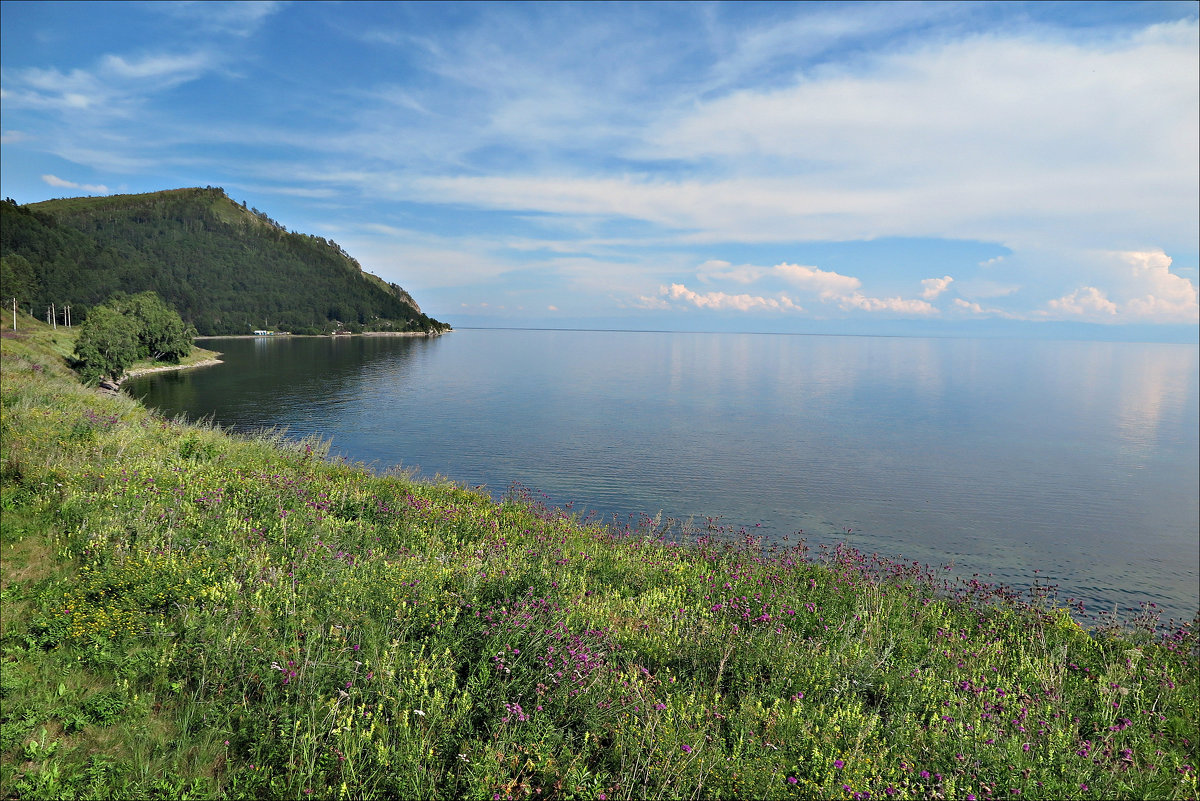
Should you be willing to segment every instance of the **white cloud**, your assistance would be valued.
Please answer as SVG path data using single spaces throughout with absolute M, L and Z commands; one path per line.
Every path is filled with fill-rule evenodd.
M 110 54 L 103 56 L 92 69 L 74 69 L 66 72 L 56 69 L 28 68 L 5 71 L 4 101 L 9 107 L 55 110 L 69 114 L 87 110 L 103 115 L 127 116 L 131 111 L 131 106 L 145 97 L 196 79 L 215 66 L 216 58 L 210 53 L 198 51 L 186 54 L 148 54 L 132 57 Z
M 664 296 L 644 295 L 637 295 L 628 305 L 633 308 L 648 311 L 659 311 L 671 309 L 671 305 Z M 659 291 L 665 295 L 667 291 L 667 287 L 661 287 Z
M 927 300 L 931 300 L 935 299 L 947 289 L 954 280 L 951 276 L 947 275 L 941 278 L 922 279 L 921 283 L 923 287 L 922 296 Z
M 645 174 L 586 174 L 563 170 L 469 176 L 440 174 L 391 184 L 398 197 L 559 214 L 629 217 L 674 229 L 691 242 L 857 239 L 884 236 L 947 236 L 1019 243 L 1053 238 L 1080 247 L 1158 231 L 1175 240 L 1195 238 L 1197 202 L 1195 23 L 1157 26 L 1115 43 L 1088 46 L 1044 38 L 991 35 L 879 55 L 854 70 L 829 68 L 806 74 L 782 89 L 744 90 L 700 102 L 664 102 L 658 119 L 624 120 L 625 157 L 667 158 L 697 166 L 689 178 L 668 180 Z M 587 130 L 613 125 L 580 110 L 572 119 L 588 118 Z
M 822 300 L 851 295 L 861 286 L 861 281 L 855 277 L 847 276 L 831 271 L 824 271 L 818 268 L 794 264 L 782 263 L 771 269 L 774 273 L 781 276 L 799 288 L 818 293 Z
M 936 315 L 940 311 L 925 300 L 896 297 L 882 298 L 869 296 L 860 291 L 862 283 L 858 278 L 814 267 L 783 262 L 769 268 L 750 264 L 734 266 L 724 261 L 711 260 L 700 265 L 698 275 L 706 284 L 716 280 L 728 280 L 743 284 L 751 283 L 767 278 L 783 279 L 801 291 L 811 294 L 824 303 L 836 305 L 844 311 L 887 312 L 911 315 Z M 802 307 L 786 295 L 780 294 L 773 297 L 743 293 L 733 294 L 717 290 L 701 293 L 688 289 L 685 284 L 673 283 L 660 289 L 660 295 L 673 300 L 682 300 L 699 308 L 747 311 L 761 309 L 801 311 Z M 654 308 L 661 307 L 644 296 L 640 299 Z
M 752 283 L 761 279 L 766 271 L 760 266 L 744 264 L 735 267 L 729 262 L 721 260 L 709 260 L 700 265 L 697 271 L 697 275 L 700 280 L 706 283 L 716 280 L 726 280 L 744 284 Z
M 1125 39 L 1086 46 L 1045 37 L 988 35 L 882 54 L 852 67 L 813 69 L 785 88 L 740 91 L 701 104 L 659 122 L 645 155 L 735 165 L 764 165 L 755 195 L 771 185 L 770 175 L 791 172 L 793 189 L 785 206 L 802 232 L 820 221 L 819 211 L 804 213 L 799 198 L 832 194 L 854 199 L 825 210 L 834 215 L 848 213 L 857 238 L 882 235 L 955 236 L 1002 241 L 1066 239 L 1086 248 L 1098 237 L 1162 233 L 1176 238 L 1196 231 L 1197 203 L 1197 23 L 1191 21 L 1151 27 Z
M 772 311 L 802 311 L 804 310 L 785 295 L 770 297 L 741 294 L 734 295 L 718 291 L 698 293 L 681 284 L 676 283 L 660 289 L 661 293 L 673 300 L 681 300 L 702 309 L 719 310 L 736 310 L 741 312 L 767 310 Z
M 1162 251 L 1121 252 L 1118 256 L 1131 267 L 1137 290 L 1144 293 L 1130 298 L 1123 309 L 1134 316 L 1165 322 L 1194 322 L 1200 318 L 1200 307 L 1196 285 L 1186 278 L 1169 272 L 1173 260 Z
M 81 190 L 95 194 L 104 194 L 109 192 L 107 186 L 96 184 L 81 184 L 63 179 L 51 174 L 46 174 L 41 176 L 43 182 L 51 186 L 62 188 L 67 188 Z
M 174 83 L 193 77 L 208 68 L 208 59 L 205 55 L 193 53 L 188 55 L 168 54 L 147 55 L 138 59 L 128 59 L 122 56 L 110 54 L 103 57 L 100 62 L 100 75 L 113 79 L 164 81 Z
M 696 274 L 703 282 L 710 283 L 716 280 L 725 280 L 743 284 L 750 284 L 767 277 L 779 277 L 801 290 L 815 293 L 824 300 L 849 295 L 861 287 L 861 281 L 855 277 L 842 275 L 836 272 L 822 270 L 816 267 L 783 262 L 770 267 L 748 264 L 735 266 L 725 260 L 709 260 L 700 265 Z
M 1117 305 L 1110 300 L 1103 291 L 1095 287 L 1088 286 L 1080 288 L 1069 294 L 1057 299 L 1050 300 L 1046 306 L 1050 312 L 1073 316 L 1115 315 L 1117 311 Z
M 837 304 L 844 310 L 856 309 L 869 312 L 891 312 L 904 314 L 927 315 L 939 314 L 939 310 L 926 301 L 918 299 L 906 299 L 898 297 L 886 298 L 879 298 L 866 296 L 858 292 L 836 298 Z
M 244 37 L 256 32 L 269 16 L 284 7 L 287 3 L 264 0 L 240 0 L 236 2 L 216 2 L 206 0 L 198 1 L 147 4 L 148 8 L 178 19 L 190 26 L 213 32 Z
M 980 316 L 991 316 L 1000 317 L 1006 319 L 1024 319 L 1020 316 L 999 308 L 991 307 L 984 307 L 977 302 L 969 301 L 959 298 L 954 298 L 953 303 L 957 309 Z

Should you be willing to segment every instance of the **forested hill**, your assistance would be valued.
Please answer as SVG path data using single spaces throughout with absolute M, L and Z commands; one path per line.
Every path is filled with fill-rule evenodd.
M 288 231 L 262 212 L 231 200 L 221 188 L 185 188 L 146 194 L 62 199 L 20 206 L 10 199 L 0 204 L 0 257 L 3 261 L 3 301 L 16 297 L 19 304 L 42 318 L 49 304 L 71 304 L 73 321 L 83 320 L 87 309 L 117 292 L 156 291 L 202 334 L 247 334 L 258 327 L 314 334 L 339 329 L 441 332 L 450 327 L 425 315 L 407 291 L 362 270 L 358 262 L 331 240 Z

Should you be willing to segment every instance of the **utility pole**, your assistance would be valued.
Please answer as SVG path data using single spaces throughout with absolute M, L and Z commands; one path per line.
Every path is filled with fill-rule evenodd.
M 57 325 L 57 312 L 53 303 L 51 305 L 52 329 L 56 331 Z

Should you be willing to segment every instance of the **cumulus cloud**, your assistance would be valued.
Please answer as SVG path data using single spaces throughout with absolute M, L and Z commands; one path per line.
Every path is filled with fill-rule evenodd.
M 734 266 L 726 261 L 707 261 L 699 267 L 698 276 L 707 283 L 720 279 L 746 284 L 768 278 L 780 279 L 828 304 L 835 305 L 845 311 L 884 312 L 924 316 L 938 314 L 939 310 L 926 300 L 897 297 L 874 297 L 861 292 L 862 282 L 858 278 L 814 267 L 784 262 L 768 267 L 749 264 Z M 745 293 L 733 294 L 717 290 L 702 293 L 689 289 L 681 282 L 660 288 L 660 298 L 641 297 L 644 308 L 662 308 L 667 300 L 682 301 L 698 308 L 717 310 L 732 309 L 742 311 L 766 309 L 786 311 L 803 311 L 802 307 L 785 294 L 770 296 Z M 928 279 L 948 284 L 952 279 L 948 276 L 944 279 Z
M 1126 252 L 1118 254 L 1131 268 L 1137 287 L 1144 293 L 1130 298 L 1125 305 L 1125 310 L 1136 316 L 1165 321 L 1191 322 L 1200 319 L 1200 307 L 1196 285 L 1186 278 L 1170 272 L 1172 261 L 1162 250 L 1143 252 Z
M 108 193 L 108 189 L 106 186 L 97 184 L 82 184 L 66 180 L 58 177 L 52 174 L 46 174 L 41 176 L 43 182 L 51 186 L 81 190 L 91 193 L 100 194 Z
M 779 295 L 775 297 L 756 296 L 748 294 L 729 294 L 718 291 L 698 293 L 681 284 L 675 283 L 659 291 L 672 300 L 681 300 L 702 309 L 717 310 L 735 310 L 744 312 L 761 310 L 782 311 L 802 311 L 804 310 L 785 295 Z
M 856 292 L 849 295 L 836 298 L 837 304 L 844 310 L 856 309 L 871 312 L 892 312 L 905 314 L 928 315 L 938 314 L 939 310 L 926 301 L 918 299 L 906 299 L 898 297 L 886 298 L 870 297 Z
M 1139 251 L 1112 251 L 1089 254 L 1094 280 L 1061 297 L 1049 301 L 1036 316 L 1052 316 L 1083 317 L 1114 322 L 1195 323 L 1200 319 L 1197 285 L 1187 278 L 1171 272 L 1172 259 L 1161 249 Z
M 1024 319 L 1020 316 L 999 308 L 991 307 L 984 307 L 980 303 L 959 298 L 953 300 L 954 307 L 961 311 L 967 312 L 979 316 L 992 316 L 1007 319 Z
M 1091 286 L 1082 287 L 1067 295 L 1048 301 L 1047 308 L 1051 312 L 1074 316 L 1107 315 L 1116 315 L 1118 306 L 1110 300 L 1102 290 Z
M 951 276 L 947 275 L 941 278 L 922 279 L 921 283 L 923 287 L 922 296 L 927 300 L 931 300 L 935 299 L 947 289 L 954 280 Z

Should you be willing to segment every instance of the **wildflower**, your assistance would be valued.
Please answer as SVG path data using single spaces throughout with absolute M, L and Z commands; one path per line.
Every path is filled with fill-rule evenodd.
M 687 753 L 691 753 L 694 749 L 689 745 L 685 744 L 683 745 L 682 746 L 682 750 Z
M 788 783 L 793 784 L 793 785 L 798 783 L 798 779 L 796 777 L 788 776 L 787 779 Z
M 844 761 L 840 759 L 834 761 L 834 765 L 835 769 L 842 769 L 844 766 Z

